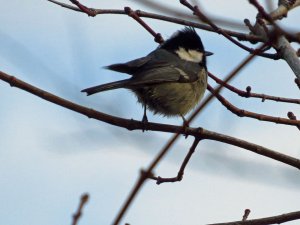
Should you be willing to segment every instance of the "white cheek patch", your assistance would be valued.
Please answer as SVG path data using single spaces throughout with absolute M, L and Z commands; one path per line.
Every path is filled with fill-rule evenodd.
M 188 51 L 190 55 L 193 60 L 193 61 L 198 63 L 202 62 L 203 57 L 203 53 L 200 52 L 195 50 L 190 50 Z
M 184 48 L 180 47 L 176 52 L 181 59 L 192 62 L 200 63 L 202 61 L 203 57 L 203 53 L 200 52 L 195 50 L 190 50 L 186 51 Z

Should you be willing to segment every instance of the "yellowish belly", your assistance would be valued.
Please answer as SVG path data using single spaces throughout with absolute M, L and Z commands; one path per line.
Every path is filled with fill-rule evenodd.
M 142 90 L 134 91 L 138 97 L 138 101 L 146 105 L 148 109 L 152 111 L 156 114 L 161 114 L 167 116 L 175 116 L 184 115 L 194 108 L 202 97 L 206 89 L 206 81 L 199 80 L 192 83 L 167 83 L 143 88 Z

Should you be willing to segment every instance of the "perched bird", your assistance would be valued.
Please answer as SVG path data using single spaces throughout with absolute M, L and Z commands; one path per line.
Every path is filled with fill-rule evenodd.
M 144 111 L 143 122 L 147 122 L 146 109 L 150 110 L 156 114 L 160 114 L 166 116 L 181 116 L 185 123 L 184 115 L 196 106 L 203 96 L 207 86 L 207 76 L 206 57 L 213 54 L 205 51 L 201 40 L 193 28 L 187 27 L 182 30 L 178 31 L 156 49 L 146 56 L 124 63 L 114 64 L 106 67 L 107 69 L 131 75 L 130 79 L 126 79 L 92 87 L 82 90 L 89 95 L 104 91 L 120 88 L 125 88 L 133 91 L 136 95 L 139 101 L 144 107 Z

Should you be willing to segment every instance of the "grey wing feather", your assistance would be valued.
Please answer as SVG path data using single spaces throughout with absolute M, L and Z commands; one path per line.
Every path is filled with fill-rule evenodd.
M 104 67 L 104 68 L 118 72 L 130 74 L 131 75 L 135 73 L 144 65 L 151 60 L 151 56 L 148 55 L 148 56 L 140 58 L 130 61 L 126 63 L 122 63 L 114 64 Z
M 142 67 L 137 73 L 133 74 L 132 80 L 137 81 L 143 81 L 147 82 L 153 80 L 164 82 L 180 82 L 184 83 L 193 82 L 199 79 L 198 74 L 201 70 L 201 66 L 197 63 L 190 62 L 181 60 L 175 55 L 164 50 L 157 50 L 151 53 L 150 52 L 151 59 L 145 64 Z
M 125 79 L 127 80 L 122 80 L 105 84 L 95 86 L 88 88 L 85 89 L 81 91 L 87 93 L 87 95 L 91 95 L 96 93 L 114 89 L 126 87 L 126 86 L 130 81 L 130 79 Z
M 200 68 L 199 64 L 193 63 L 188 62 L 180 60 L 174 55 L 164 50 L 157 50 L 144 57 L 122 64 L 114 64 L 105 68 L 119 72 L 131 74 L 133 76 L 129 79 L 121 80 L 88 88 L 81 91 L 91 95 L 100 92 L 120 88 L 126 88 L 133 89 L 149 85 L 153 85 L 158 84 L 174 82 L 187 83 L 196 81 L 201 68 Z

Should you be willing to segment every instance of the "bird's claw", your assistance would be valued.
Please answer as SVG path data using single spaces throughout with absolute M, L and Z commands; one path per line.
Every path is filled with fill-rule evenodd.
M 144 115 L 141 122 L 142 122 L 143 126 L 142 130 L 144 133 L 145 129 L 147 132 L 148 119 L 145 113 Z

